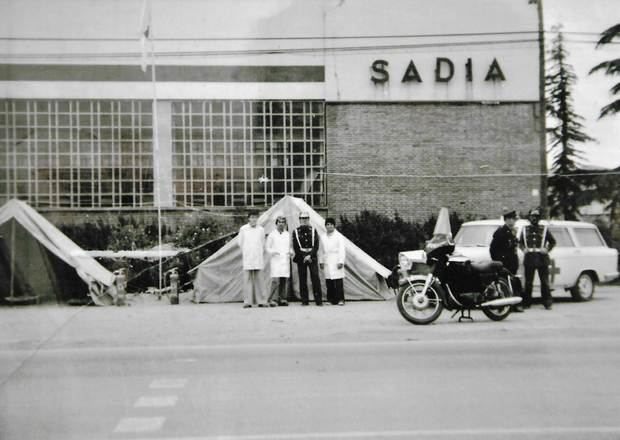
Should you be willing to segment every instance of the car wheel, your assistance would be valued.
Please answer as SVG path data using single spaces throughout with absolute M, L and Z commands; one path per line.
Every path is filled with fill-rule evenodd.
M 595 288 L 595 283 L 593 278 L 591 274 L 587 273 L 581 273 L 577 280 L 576 284 L 571 289 L 571 294 L 574 300 L 579 301 L 587 301 L 591 300 L 594 294 Z

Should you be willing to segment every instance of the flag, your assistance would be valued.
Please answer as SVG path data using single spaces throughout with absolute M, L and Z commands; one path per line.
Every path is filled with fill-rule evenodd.
M 150 0 L 143 0 L 141 19 L 140 30 L 141 56 L 141 67 L 142 71 L 146 73 L 148 61 L 147 50 L 147 42 L 150 38 L 151 28 L 151 7 Z
M 449 219 L 449 213 L 447 208 L 443 207 L 440 210 L 436 223 L 433 233 L 433 235 L 444 235 L 451 239 L 452 236 L 451 229 Z

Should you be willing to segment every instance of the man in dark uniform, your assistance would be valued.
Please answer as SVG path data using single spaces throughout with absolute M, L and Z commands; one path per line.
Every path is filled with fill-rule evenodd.
M 515 226 L 517 218 L 516 211 L 506 209 L 503 216 L 504 220 L 504 225 L 500 226 L 494 233 L 490 246 L 490 253 L 492 260 L 500 261 L 503 265 L 513 276 L 511 282 L 514 294 L 522 297 L 522 292 L 520 280 L 516 277 L 518 269 L 519 263 L 517 252 L 518 242 L 515 231 Z M 523 312 L 523 306 L 519 304 L 513 307 L 514 312 Z
M 307 272 L 310 271 L 311 280 L 316 306 L 322 306 L 322 293 L 318 268 L 318 261 L 319 237 L 317 231 L 313 227 L 309 225 L 309 214 L 302 211 L 299 215 L 301 225 L 293 231 L 292 238 L 294 253 L 295 255 L 293 261 L 297 264 L 302 305 L 308 305 L 309 303 L 307 284 Z
M 552 308 L 552 299 L 549 284 L 549 266 L 550 262 L 549 253 L 552 250 L 556 243 L 555 239 L 545 226 L 539 224 L 541 213 L 540 209 L 536 208 L 529 213 L 530 225 L 525 226 L 521 232 L 519 239 L 519 245 L 523 249 L 524 253 L 525 288 L 524 297 L 524 307 L 529 307 L 531 303 L 531 298 L 534 274 L 538 270 L 541 286 L 541 294 L 544 307 L 548 310 Z

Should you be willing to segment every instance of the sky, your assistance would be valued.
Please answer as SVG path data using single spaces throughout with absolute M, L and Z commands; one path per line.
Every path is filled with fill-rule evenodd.
M 555 25 L 561 24 L 569 56 L 568 60 L 574 69 L 578 79 L 573 91 L 575 111 L 584 118 L 585 132 L 597 141 L 579 145 L 588 164 L 599 167 L 612 168 L 620 166 L 620 114 L 598 119 L 600 108 L 612 101 L 612 96 L 609 90 L 620 79 L 617 75 L 614 80 L 600 72 L 589 75 L 589 70 L 598 63 L 620 57 L 620 40 L 616 39 L 617 43 L 603 49 L 595 49 L 595 44 L 589 42 L 598 40 L 598 35 L 584 34 L 574 34 L 574 32 L 586 32 L 599 34 L 606 29 L 620 22 L 620 0 L 543 0 L 544 27 L 548 31 Z M 551 39 L 547 33 L 547 44 Z

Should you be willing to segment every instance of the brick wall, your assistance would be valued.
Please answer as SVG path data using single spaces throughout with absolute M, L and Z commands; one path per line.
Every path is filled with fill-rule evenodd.
M 541 177 L 457 177 L 464 175 L 519 173 L 540 173 L 541 165 L 539 126 L 540 108 L 538 104 L 518 103 L 493 105 L 471 104 L 390 104 L 351 103 L 347 104 L 328 104 L 326 110 L 328 211 L 333 216 L 344 214 L 351 216 L 364 209 L 377 211 L 391 216 L 396 210 L 404 219 L 419 221 L 438 213 L 440 207 L 445 206 L 463 216 L 498 217 L 504 205 L 525 212 L 540 203 L 540 197 L 532 195 L 532 191 L 540 189 Z M 395 177 L 342 176 L 336 173 L 391 175 Z M 455 176 L 451 178 L 422 177 L 435 175 Z M 397 177 L 398 175 L 417 176 L 421 177 Z

